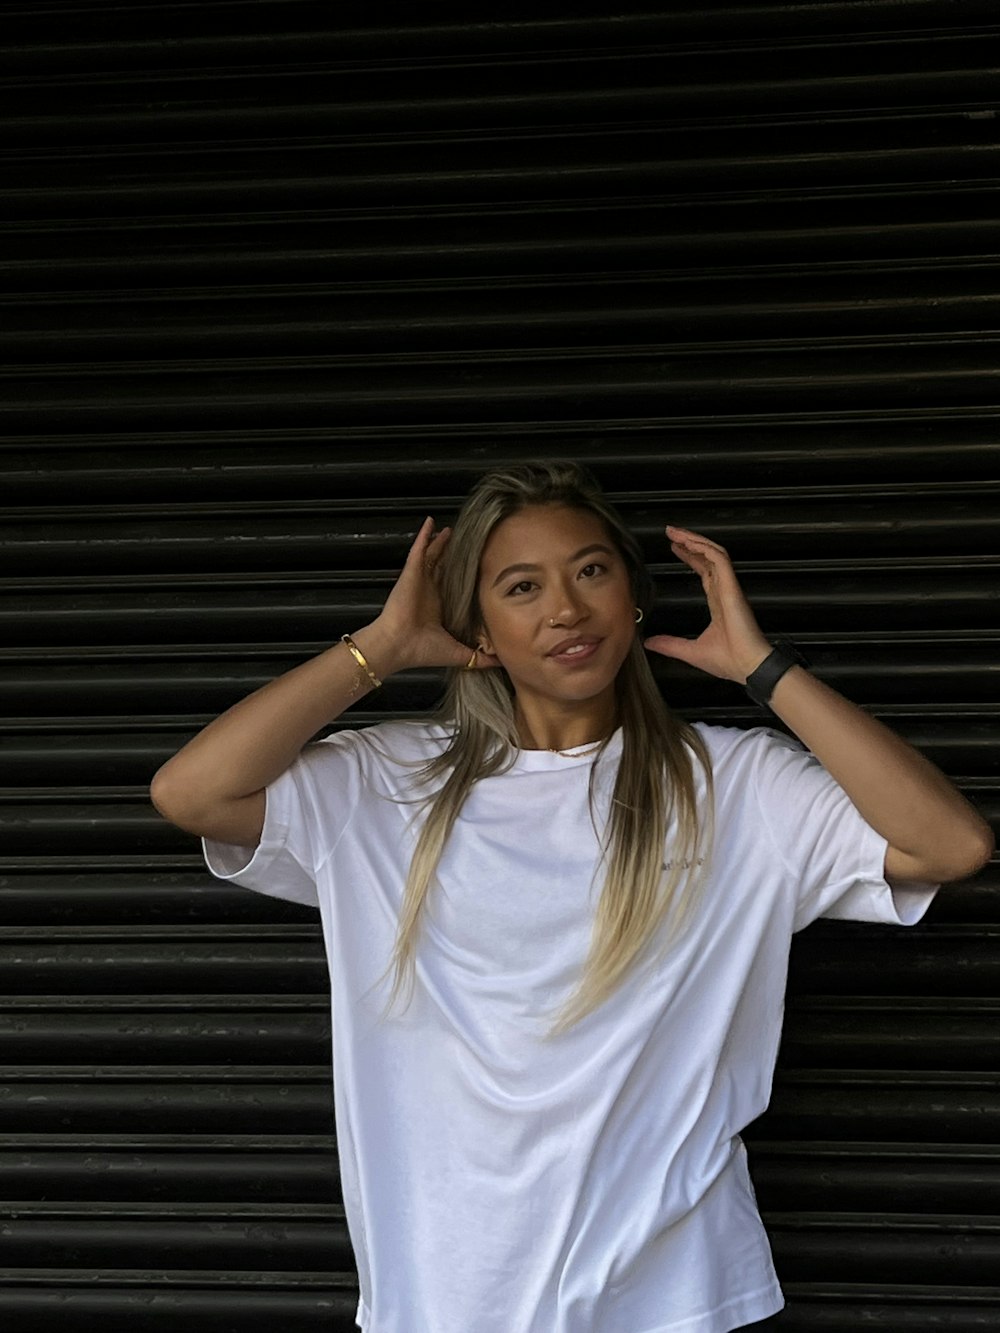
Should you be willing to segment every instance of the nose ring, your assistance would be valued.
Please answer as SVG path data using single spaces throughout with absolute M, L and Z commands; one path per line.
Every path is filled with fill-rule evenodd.
M 556 625 L 556 620 L 550 617 L 548 622 L 550 627 L 554 628 Z

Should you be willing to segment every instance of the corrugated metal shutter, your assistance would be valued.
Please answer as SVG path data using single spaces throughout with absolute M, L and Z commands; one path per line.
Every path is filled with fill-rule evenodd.
M 823 675 L 917 742 L 997 816 L 997 176 L 996 6 L 960 0 L 607 9 L 513 3 L 480 20 L 464 5 L 66 3 L 2 11 L 3 506 L 0 679 L 2 730 L 2 1021 L 0 1314 L 12 1331 L 349 1329 L 356 1295 L 332 1152 L 324 957 L 312 916 L 209 881 L 189 840 L 156 820 L 143 791 L 153 769 L 204 721 L 245 692 L 373 615 L 424 512 L 446 518 L 484 463 L 545 454 L 589 460 L 632 518 L 650 553 L 671 625 L 696 632 L 701 599 L 657 535 L 665 519 L 704 529 L 731 546 L 766 629 L 798 639 Z M 796 945 L 787 1035 L 772 1111 L 751 1133 L 756 1179 L 790 1301 L 787 1330 L 1000 1330 L 1000 915 L 996 868 L 941 898 L 930 922 L 908 934 L 821 922 Z M 665 690 L 686 713 L 744 725 L 756 719 L 740 692 L 666 666 Z M 438 683 L 417 672 L 365 702 L 382 716 L 430 704 Z

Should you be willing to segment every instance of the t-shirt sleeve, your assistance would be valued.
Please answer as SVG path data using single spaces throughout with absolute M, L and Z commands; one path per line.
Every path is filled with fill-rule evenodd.
M 939 886 L 914 882 L 889 886 L 884 871 L 887 841 L 864 820 L 849 798 L 813 755 L 785 735 L 763 730 L 757 733 L 759 746 L 753 784 L 763 825 L 775 850 L 797 886 L 794 929 L 799 931 L 819 916 L 898 925 L 913 925 L 924 915 Z
M 312 906 L 318 906 L 316 872 L 332 851 L 357 807 L 365 779 L 362 746 L 356 744 L 357 733 L 345 732 L 306 747 L 293 764 L 266 789 L 266 810 L 261 840 L 255 849 L 203 838 L 203 851 L 208 869 L 218 878 L 228 880 L 259 892 Z

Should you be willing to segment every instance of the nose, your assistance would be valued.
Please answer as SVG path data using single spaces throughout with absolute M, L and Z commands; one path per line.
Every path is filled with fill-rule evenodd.
M 553 628 L 569 628 L 575 626 L 587 616 L 586 604 L 573 585 L 561 586 L 551 602 L 548 623 Z

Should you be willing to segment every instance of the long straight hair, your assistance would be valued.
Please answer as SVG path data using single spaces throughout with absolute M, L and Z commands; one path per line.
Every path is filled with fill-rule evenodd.
M 600 833 L 605 875 L 580 984 L 556 1017 L 553 1032 L 561 1032 L 597 1007 L 614 991 L 667 919 L 679 927 L 690 909 L 701 877 L 707 823 L 698 807 L 695 759 L 704 775 L 710 819 L 712 785 L 709 755 L 699 734 L 666 708 L 637 635 L 616 679 L 617 720 L 622 732 L 622 749 L 606 829 Z M 390 1003 L 412 987 L 421 917 L 444 847 L 474 783 L 510 768 L 519 749 L 512 685 L 503 669 L 450 672 L 439 717 L 453 732 L 447 748 L 419 772 L 420 783 L 440 784 L 430 797 L 409 870 L 392 961 L 394 976 Z M 638 544 L 591 475 L 576 464 L 561 461 L 525 464 L 489 473 L 472 489 L 456 521 L 441 568 L 442 623 L 461 643 L 475 644 L 484 627 L 478 592 L 480 560 L 488 538 L 500 522 L 529 507 L 556 504 L 596 514 L 626 563 L 637 607 L 650 609 L 653 588 Z M 591 768 L 591 807 L 593 812 L 594 776 L 606 739 Z M 665 842 L 673 823 L 671 845 L 665 861 Z

